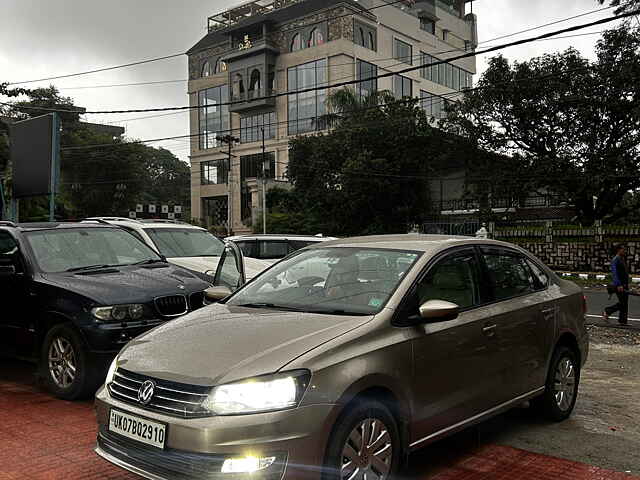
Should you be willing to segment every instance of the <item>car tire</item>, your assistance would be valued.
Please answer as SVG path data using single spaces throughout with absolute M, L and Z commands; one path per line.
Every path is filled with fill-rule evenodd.
M 342 480 L 351 477 L 356 469 L 364 469 L 373 473 L 364 478 L 373 478 L 383 480 L 393 479 L 401 465 L 402 458 L 400 434 L 397 421 L 386 406 L 379 402 L 367 400 L 357 403 L 354 407 L 350 408 L 337 420 L 331 435 L 325 458 L 322 475 L 322 480 Z M 363 441 L 368 434 L 369 440 Z
M 570 348 L 565 346 L 560 346 L 556 348 L 551 361 L 545 387 L 545 391 L 543 395 L 534 400 L 533 405 L 548 419 L 555 422 L 560 422 L 565 420 L 570 417 L 573 411 L 577 400 L 580 377 L 580 365 L 576 352 Z
M 84 341 L 74 327 L 68 324 L 59 324 L 51 328 L 45 337 L 42 347 L 40 363 L 41 377 L 47 389 L 58 398 L 66 400 L 76 400 L 86 398 L 94 394 L 100 383 L 97 379 L 96 371 L 87 351 Z

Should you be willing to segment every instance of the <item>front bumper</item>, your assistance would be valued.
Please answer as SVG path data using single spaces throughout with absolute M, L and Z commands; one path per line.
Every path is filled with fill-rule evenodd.
M 182 419 L 148 411 L 113 399 L 103 387 L 96 395 L 96 407 L 98 426 L 98 435 L 96 453 L 114 464 L 151 480 L 188 480 L 195 479 L 222 480 L 320 480 L 325 449 L 334 410 L 334 405 L 318 405 L 302 407 L 286 411 L 251 415 Z M 149 447 L 107 431 L 110 408 L 117 409 L 167 424 L 167 435 L 164 450 Z M 221 473 L 221 467 L 225 459 L 236 458 L 240 456 L 276 457 L 276 462 L 266 470 L 250 474 Z

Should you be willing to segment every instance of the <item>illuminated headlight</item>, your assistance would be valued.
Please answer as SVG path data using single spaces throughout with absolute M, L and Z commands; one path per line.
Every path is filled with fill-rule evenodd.
M 105 381 L 105 385 L 109 385 L 113 380 L 117 367 L 117 358 L 118 360 L 117 356 L 112 362 L 109 368 Z
M 221 473 L 252 473 L 269 468 L 276 460 L 276 456 L 268 457 L 258 457 L 249 456 L 245 457 L 226 459 L 222 467 Z
M 281 410 L 297 407 L 305 392 L 310 380 L 310 374 L 307 370 L 298 371 L 256 378 L 240 382 L 215 387 L 202 405 L 215 415 L 236 415 L 257 413 Z
M 124 305 L 101 307 L 96 307 L 91 310 L 92 315 L 99 320 L 107 322 L 112 321 L 138 320 L 143 317 L 144 311 L 144 306 L 140 304 L 134 304 L 130 305 Z

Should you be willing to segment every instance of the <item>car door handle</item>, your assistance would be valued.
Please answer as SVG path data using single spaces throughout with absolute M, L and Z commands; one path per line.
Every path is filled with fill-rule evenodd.
M 497 323 L 492 325 L 488 325 L 482 328 L 482 332 L 486 335 L 489 336 L 493 336 L 495 335 L 495 331 L 498 327 Z

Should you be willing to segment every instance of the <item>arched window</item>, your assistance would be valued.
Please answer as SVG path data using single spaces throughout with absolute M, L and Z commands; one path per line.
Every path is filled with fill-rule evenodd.
M 298 33 L 294 35 L 294 36 L 291 43 L 291 52 L 293 52 L 298 51 L 302 49 L 302 39 L 301 35 Z
M 324 36 L 322 32 L 317 28 L 315 28 L 311 31 L 308 42 L 308 47 L 318 46 L 324 44 Z
M 203 77 L 207 77 L 211 76 L 213 72 L 212 71 L 211 65 L 209 61 L 205 61 L 202 68 L 201 76 Z
M 376 45 L 375 38 L 373 32 L 369 32 L 368 37 L 369 35 L 369 48 L 373 50 L 376 50 Z
M 233 88 L 233 96 L 236 97 L 241 97 L 243 96 L 245 91 L 244 86 L 243 76 L 241 74 L 237 73 L 234 77 Z
M 261 73 L 259 69 L 254 69 L 251 73 L 249 89 L 249 91 L 259 91 L 261 88 Z
M 227 65 L 225 61 L 219 58 L 216 61 L 214 73 L 216 74 L 223 73 L 227 71 Z

